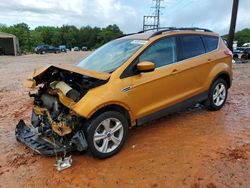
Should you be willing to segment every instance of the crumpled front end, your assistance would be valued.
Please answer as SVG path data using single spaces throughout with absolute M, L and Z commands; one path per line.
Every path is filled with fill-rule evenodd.
M 33 99 L 33 105 L 31 121 L 31 125 L 26 125 L 24 121 L 20 120 L 16 127 L 16 136 L 17 140 L 23 143 L 38 153 L 45 155 L 58 155 L 75 150 L 82 151 L 87 149 L 87 142 L 85 138 L 85 133 L 86 129 L 85 125 L 86 119 L 74 112 L 73 108 L 76 103 L 81 100 L 88 91 L 93 88 L 106 83 L 105 76 L 99 75 L 92 77 L 86 75 L 92 75 L 88 72 L 81 74 L 85 72 L 81 70 L 80 71 L 75 68 L 68 69 L 64 67 L 49 66 L 41 71 L 36 71 L 33 77 L 28 79 L 27 86 L 35 88 L 35 92 L 29 94 Z
M 50 156 L 57 155 L 62 155 L 68 152 L 74 151 L 77 148 L 72 147 L 72 145 L 65 145 L 61 143 L 54 140 L 49 139 L 43 136 L 41 136 L 41 133 L 36 132 L 36 131 L 33 127 L 27 126 L 23 120 L 20 120 L 16 127 L 16 131 L 15 132 L 17 140 L 23 143 L 31 149 L 38 153 L 42 155 Z M 83 133 L 82 136 L 83 143 L 82 141 L 83 150 L 87 149 L 87 143 Z

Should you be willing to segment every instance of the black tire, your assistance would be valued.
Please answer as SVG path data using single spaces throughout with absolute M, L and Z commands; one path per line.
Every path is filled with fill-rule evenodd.
M 220 79 L 215 80 L 212 84 L 209 91 L 208 95 L 208 99 L 206 100 L 205 105 L 206 106 L 208 110 L 212 111 L 216 111 L 221 109 L 224 105 L 227 99 L 228 91 L 228 87 L 227 83 L 224 79 L 218 78 Z M 214 95 L 216 91 L 216 87 L 222 86 L 222 84 L 225 88 L 225 97 L 223 103 L 221 100 L 221 103 L 217 104 L 216 103 L 213 98 Z M 221 99 L 222 101 L 222 98 Z
M 129 126 L 128 121 L 123 114 L 120 113 L 115 111 L 107 111 L 95 117 L 90 121 L 87 131 L 87 140 L 89 149 L 93 156 L 97 158 L 102 159 L 110 157 L 118 153 L 123 146 L 127 138 L 128 134 L 128 130 Z M 119 120 L 121 124 L 123 129 L 119 129 L 119 134 L 118 132 L 119 135 L 121 130 L 123 132 L 122 137 L 120 143 L 116 146 L 112 140 L 107 141 L 107 148 L 111 150 L 113 151 L 108 152 L 102 152 L 97 149 L 98 145 L 97 144 L 100 144 L 100 146 L 104 146 L 104 139 L 100 140 L 99 143 L 98 142 L 94 142 L 94 135 L 98 130 L 99 132 L 100 126 L 102 126 L 102 121 L 109 119 L 109 118 Z M 112 139 L 110 138 L 116 134 L 109 135 L 109 137 L 107 132 L 105 133 L 107 135 L 105 139 Z M 112 150 L 112 147 L 116 147 L 114 148 L 116 149 Z M 106 131 L 104 127 L 104 132 Z M 112 142 L 113 142 L 113 146 L 112 145 L 111 141 Z M 104 134 L 104 133 L 102 133 L 100 134 Z M 111 122 L 112 124 L 112 119 Z
M 245 59 L 243 60 L 247 59 L 247 55 L 243 54 L 241 57 L 241 59 Z
M 238 55 L 236 54 L 232 56 L 234 57 L 232 58 L 238 58 Z

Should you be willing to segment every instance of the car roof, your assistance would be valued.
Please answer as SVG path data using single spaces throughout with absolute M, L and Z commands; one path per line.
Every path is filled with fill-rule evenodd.
M 198 28 L 170 28 L 166 29 L 161 29 L 158 31 L 153 31 L 151 30 L 143 32 L 144 31 L 137 33 L 129 34 L 119 39 L 124 39 L 141 40 L 148 40 L 151 38 L 156 37 L 154 36 L 164 35 L 164 36 L 169 34 L 173 35 L 174 34 L 195 34 L 206 35 L 215 36 L 219 36 L 218 34 L 206 29 Z
M 121 38 L 124 39 L 131 39 L 144 40 L 148 40 L 146 39 L 150 38 L 150 36 L 154 33 L 152 32 L 147 32 L 143 33 L 131 34 L 129 34 Z

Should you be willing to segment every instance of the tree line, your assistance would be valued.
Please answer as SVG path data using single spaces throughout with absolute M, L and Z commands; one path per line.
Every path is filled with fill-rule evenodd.
M 250 29 L 248 28 L 246 28 L 240 31 L 236 32 L 235 36 L 235 40 L 238 41 L 238 46 L 241 46 L 245 43 L 249 43 L 250 41 Z
M 117 25 L 110 25 L 104 28 L 86 26 L 78 28 L 72 25 L 64 25 L 60 27 L 46 26 L 39 26 L 34 29 L 30 29 L 30 27 L 25 23 L 21 23 L 9 26 L 0 23 L 0 31 L 8 33 L 13 34 L 18 37 L 21 50 L 24 53 L 29 52 L 33 52 L 35 47 L 39 45 L 46 44 L 56 46 L 62 45 L 66 45 L 69 49 L 75 46 L 81 47 L 85 46 L 89 49 L 93 49 L 97 48 L 107 42 L 123 35 L 123 33 Z M 238 41 L 238 47 L 245 43 L 250 42 L 250 29 L 247 28 L 240 31 L 236 32 L 235 36 L 235 40 Z M 223 38 L 227 39 L 227 35 L 223 35 Z
M 81 47 L 85 46 L 90 49 L 95 49 L 107 42 L 123 35 L 123 33 L 117 25 L 110 25 L 104 28 L 96 27 L 85 26 L 80 28 L 78 28 L 72 25 L 64 25 L 60 27 L 46 26 L 39 26 L 34 29 L 30 29 L 30 27 L 25 23 L 21 23 L 9 26 L 0 23 L 0 31 L 3 32 L 13 34 L 18 37 L 21 50 L 23 53 L 30 52 L 34 51 L 34 48 L 39 45 L 46 44 L 56 46 L 62 45 L 66 45 L 69 49 L 75 46 Z
M 235 35 L 234 41 L 238 41 L 238 43 L 237 44 L 239 48 L 241 46 L 245 43 L 250 43 L 250 29 L 248 28 L 244 28 L 246 29 L 243 29 L 239 31 L 236 32 Z M 222 38 L 224 38 L 226 41 L 228 37 L 227 33 L 226 35 L 223 35 Z

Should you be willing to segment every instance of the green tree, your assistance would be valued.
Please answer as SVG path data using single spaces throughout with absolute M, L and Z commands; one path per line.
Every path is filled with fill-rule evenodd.
M 94 27 L 86 26 L 79 29 L 72 25 L 64 25 L 61 27 L 39 26 L 32 30 L 31 31 L 28 25 L 24 23 L 19 23 L 21 24 L 17 24 L 10 26 L 5 25 L 0 23 L 0 31 L 13 34 L 18 37 L 21 50 L 24 52 L 29 51 L 33 51 L 35 47 L 39 45 L 46 44 L 56 46 L 64 44 L 69 48 L 76 46 L 80 47 L 85 46 L 91 49 L 97 48 L 107 42 L 123 35 L 122 31 L 121 31 L 117 25 L 110 25 L 105 28 Z
M 97 47 L 106 43 L 107 43 L 107 42 L 122 36 L 123 34 L 122 32 L 117 25 L 113 24 L 115 25 L 110 25 L 105 28 L 101 29 L 100 33 L 99 34 L 99 41 L 94 45 Z
M 60 36 L 60 28 L 56 27 L 42 26 L 37 26 L 33 32 L 33 36 L 36 37 L 38 37 L 39 40 L 37 41 L 41 41 L 44 44 L 48 44 L 52 45 L 57 46 L 61 43 Z
M 89 48 L 93 48 L 98 42 L 99 38 L 99 34 L 101 30 L 101 29 L 97 27 L 92 28 L 89 26 L 85 26 L 87 27 L 81 27 L 79 33 L 79 41 L 80 41 L 79 43 L 80 47 L 85 46 Z
M 244 29 L 240 31 L 236 32 L 235 36 L 235 40 L 238 41 L 238 46 L 241 46 L 245 43 L 249 43 L 250 41 L 250 29 L 246 28 L 247 29 Z
M 71 48 L 75 46 L 78 46 L 79 42 L 79 32 L 78 28 L 77 28 L 74 26 L 67 25 L 63 25 L 60 30 L 61 45 L 62 44 L 66 44 L 67 46 L 67 47 Z
M 0 22 L 0 31 L 3 32 L 7 32 L 8 28 L 6 24 L 1 24 Z

